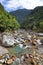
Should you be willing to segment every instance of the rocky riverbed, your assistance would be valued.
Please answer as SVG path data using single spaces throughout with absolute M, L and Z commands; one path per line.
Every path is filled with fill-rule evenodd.
M 0 49 L 1 47 L 0 52 L 0 65 L 43 65 L 43 33 L 39 33 L 30 31 L 22 30 L 19 29 L 19 30 L 14 31 L 13 33 L 7 32 L 0 33 Z M 2 49 L 3 47 L 4 49 Z M 5 49 L 5 51 L 3 50 Z M 2 61 L 3 61 L 3 62 L 2 63 Z

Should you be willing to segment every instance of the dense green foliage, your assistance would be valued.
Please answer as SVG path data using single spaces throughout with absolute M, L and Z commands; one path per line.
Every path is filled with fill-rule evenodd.
M 34 10 L 26 10 L 26 9 L 17 10 L 18 11 L 12 12 L 9 14 L 9 13 L 4 10 L 4 7 L 0 4 L 0 31 L 5 31 L 5 30 L 15 30 L 15 29 L 18 29 L 20 25 L 18 24 L 18 21 L 21 22 L 21 28 L 25 28 L 25 29 L 38 30 L 38 31 L 43 31 L 43 6 L 37 7 Z M 11 15 L 15 15 L 15 17 L 14 16 L 11 16 Z M 10 14 L 12 14 L 10 15 Z M 19 20 L 17 21 L 17 20 Z M 24 20 L 25 19 L 25 20 Z
M 43 6 L 39 6 L 41 7 L 36 7 L 30 14 L 23 22 L 21 27 L 26 29 L 39 30 L 43 31 Z
M 32 10 L 22 9 L 21 9 L 14 11 L 10 12 L 11 15 L 15 16 L 20 24 L 21 24 L 26 17 L 30 14 Z
M 5 11 L 3 6 L 0 4 L 0 31 L 11 30 L 13 30 L 18 29 L 19 25 L 15 17 L 11 16 L 8 12 Z
M 40 22 L 40 29 L 43 30 L 43 22 Z

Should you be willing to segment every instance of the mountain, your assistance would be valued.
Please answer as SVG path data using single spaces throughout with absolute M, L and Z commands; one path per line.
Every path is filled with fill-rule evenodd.
M 0 2 L 0 31 L 9 30 L 13 30 L 18 28 L 19 26 L 19 25 L 15 17 L 11 16 L 9 13 L 4 10 L 4 8 Z
M 27 18 L 25 18 L 25 19 L 21 25 L 23 25 L 20 27 L 28 29 L 43 29 L 43 6 L 39 6 L 35 8 L 34 8 L 30 14 L 30 16 L 29 14 Z
M 32 10 L 22 9 L 18 9 L 20 10 L 17 10 L 9 13 L 12 15 L 16 17 L 19 23 L 23 22 L 24 19 L 30 14 Z

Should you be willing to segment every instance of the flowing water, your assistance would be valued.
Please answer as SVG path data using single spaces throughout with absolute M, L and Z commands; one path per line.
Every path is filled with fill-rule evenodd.
M 7 48 L 9 51 L 9 53 L 11 56 L 16 55 L 18 57 L 20 57 L 21 54 L 29 54 L 34 51 L 38 52 L 39 54 L 43 53 L 43 46 L 40 46 L 39 44 L 38 49 L 35 49 L 33 48 L 34 49 L 30 48 L 22 49 L 24 48 L 23 45 L 19 44 L 18 46 Z M 27 45 L 29 46 L 30 45 L 32 47 L 34 46 L 28 42 Z M 14 64 L 16 63 L 12 64 L 13 65 L 20 65 L 18 64 Z M 41 65 L 43 65 L 42 63 Z M 30 44 L 28 44 L 28 43 L 29 43 Z M 42 61 L 43 63 L 43 60 Z
M 13 47 L 7 48 L 9 51 L 9 53 L 11 56 L 15 54 L 15 55 L 19 56 L 18 55 L 22 50 L 23 49 L 18 46 Z

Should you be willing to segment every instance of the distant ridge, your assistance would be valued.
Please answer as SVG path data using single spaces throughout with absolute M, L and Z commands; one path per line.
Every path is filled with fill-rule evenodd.
M 43 6 L 39 6 L 35 8 L 34 7 L 34 11 L 33 9 L 32 12 L 27 16 L 29 17 L 26 17 L 22 24 L 22 27 L 28 29 L 42 29 L 43 31 Z
M 22 9 L 21 9 L 14 11 L 10 12 L 10 14 L 16 17 L 19 23 L 22 23 L 25 18 L 30 14 L 32 10 Z

